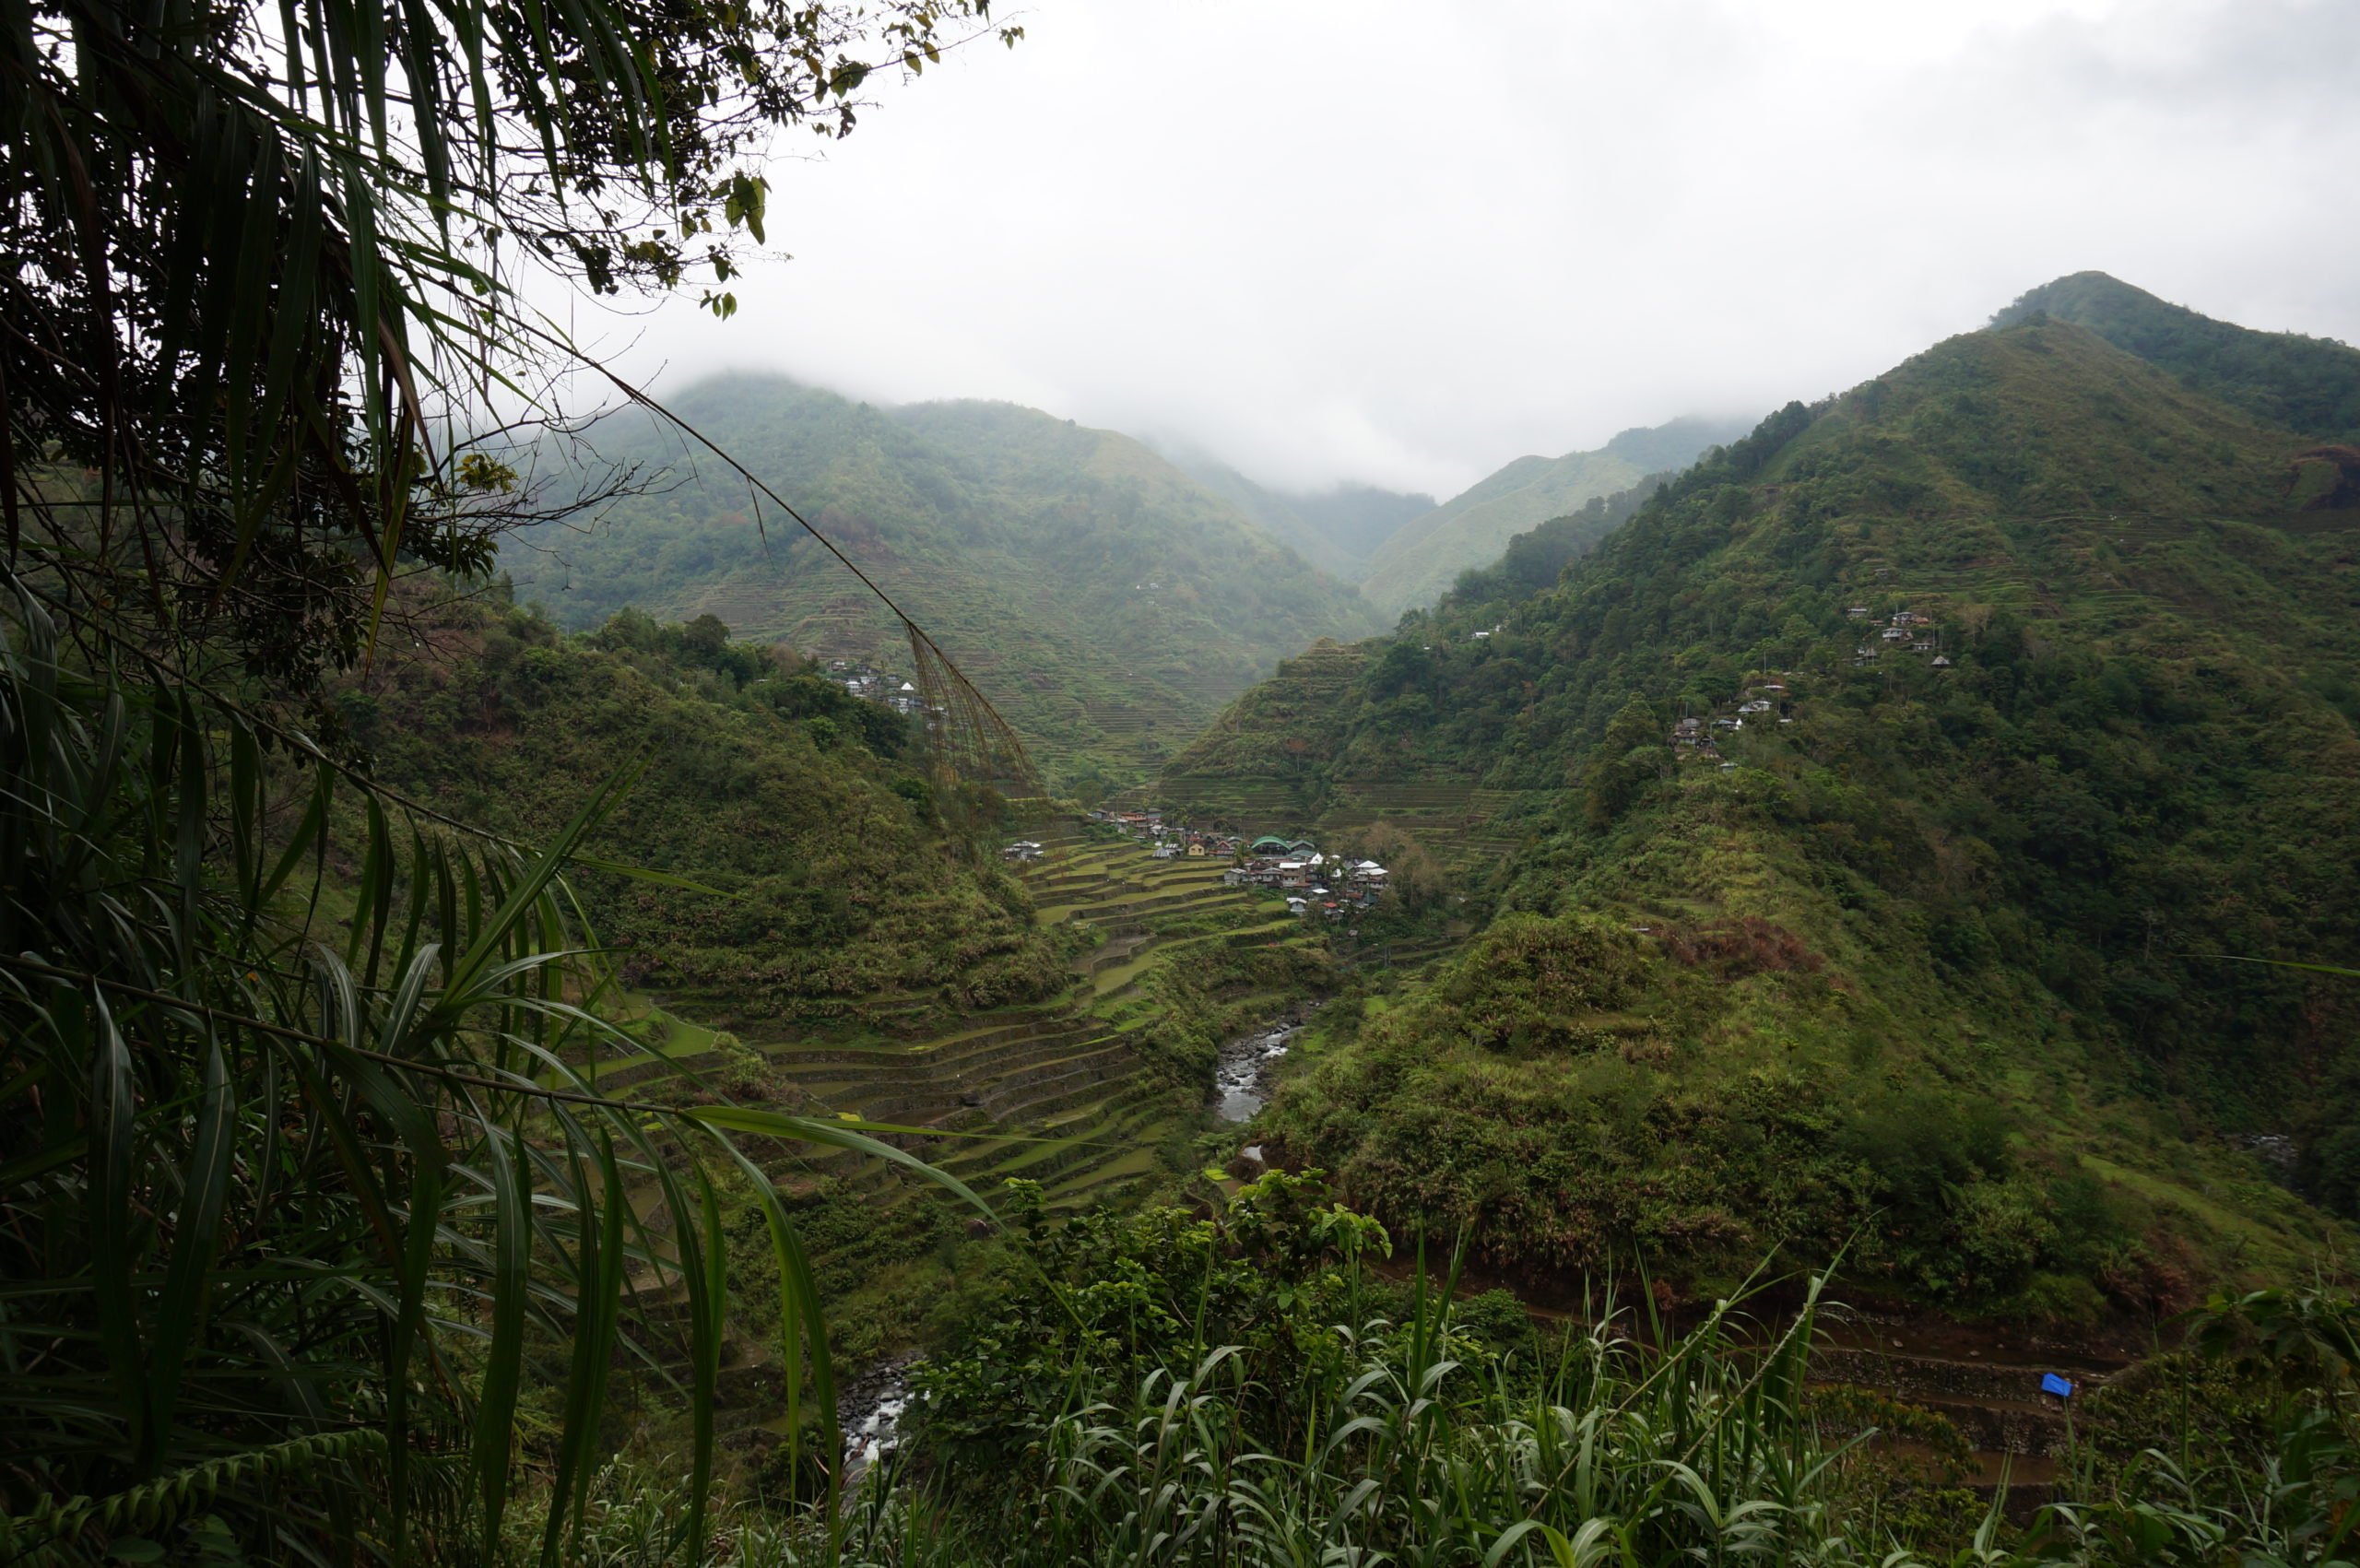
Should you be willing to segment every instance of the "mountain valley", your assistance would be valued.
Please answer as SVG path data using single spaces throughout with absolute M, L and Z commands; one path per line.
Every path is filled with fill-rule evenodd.
M 2360 353 L 2224 326 L 2087 275 L 2038 289 L 1995 320 L 1822 406 L 1790 405 L 1740 439 L 1690 420 L 1551 464 L 1529 458 L 1405 524 L 1415 498 L 1343 491 L 1326 516 L 1198 458 L 1195 482 L 1132 443 L 1000 405 L 873 410 L 779 383 L 707 386 L 691 417 L 752 430 L 757 468 L 802 478 L 816 517 L 911 601 L 953 605 L 947 585 L 981 561 L 1018 583 L 1048 548 L 1090 563 L 1021 613 L 985 594 L 934 629 L 985 680 L 1062 795 L 1156 801 L 1166 821 L 1295 835 L 1401 864 L 1446 896 L 1300 938 L 1287 986 L 1351 1001 L 1308 1038 L 1257 1127 L 1272 1158 L 1336 1171 L 1341 1192 L 1397 1226 L 1464 1230 L 1484 1267 L 1544 1277 L 1632 1255 L 1690 1289 L 1723 1289 L 1766 1251 L 1804 1265 L 1844 1254 L 1861 1280 L 1941 1311 L 2080 1323 L 2164 1307 L 2231 1266 L 2290 1268 L 2343 1233 L 2295 1195 L 2348 1210 L 2360 1164 L 2342 1129 L 2360 1077 L 2336 1039 L 2356 1014 L 2340 982 L 2249 961 L 2333 961 L 2360 928 L 2347 886 L 2360 686 L 2354 507 L 2337 433 Z M 651 989 L 681 1017 L 776 1042 L 804 1031 L 951 1029 L 976 1008 L 1044 1006 L 1153 924 L 1062 947 L 988 867 L 919 898 L 904 872 L 878 915 L 833 915 L 879 841 L 849 821 L 760 917 L 777 953 L 701 927 L 678 896 L 635 894 L 613 914 Z M 876 618 L 836 619 L 804 545 L 732 565 L 714 490 L 688 489 L 657 521 L 630 515 L 563 552 L 572 615 L 632 598 L 705 617 L 723 644 L 884 647 Z M 1492 560 L 1376 638 L 1351 591 L 1274 539 L 1270 519 L 1373 571 L 1436 539 L 1506 536 Z M 786 719 L 778 739 L 829 767 L 838 678 L 790 664 L 707 700 Z M 624 615 L 585 644 L 514 611 L 509 637 L 615 652 L 683 634 Z M 623 839 L 614 848 L 709 879 L 757 871 Z M 821 929 L 859 982 L 789 980 Z M 870 776 L 923 772 L 915 724 L 889 737 Z M 1165 716 L 1139 733 L 1104 723 L 1126 701 Z M 1119 676 L 1101 664 L 1113 643 L 1162 676 Z M 856 958 L 934 948 L 949 968 Z M 544 653 L 539 701 L 567 690 Z M 1144 793 L 1123 772 L 1162 760 Z M 849 802 L 850 781 L 800 792 Z M 2307 430 L 2263 418 L 2299 405 Z
M 2350 336 L 2347 91 L 2323 7 L 1785 7 L 1732 19 L 1602 5 L 1426 13 L 863 4 L 298 6 L 44 0 L 10 10 L 0 467 L 0 1561 L 20 1568 L 2356 1568 L 2360 1495 L 2360 356 Z M 2173 299 L 2084 270 L 2003 297 L 2069 253 L 2138 271 Z M 1479 80 L 1423 115 L 1402 88 Z

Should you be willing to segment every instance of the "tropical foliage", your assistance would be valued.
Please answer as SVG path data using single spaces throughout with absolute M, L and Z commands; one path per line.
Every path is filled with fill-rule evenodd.
M 0 773 L 6 962 L 0 969 L 0 1229 L 7 1256 L 0 1310 L 1 1480 L 9 1560 L 485 1561 L 502 1551 L 525 1385 L 563 1380 L 562 1408 L 537 1437 L 553 1490 L 533 1553 L 557 1561 L 592 1476 L 619 1320 L 673 1297 L 686 1324 L 690 1501 L 673 1539 L 702 1544 L 721 1279 L 711 1173 L 740 1164 L 718 1127 L 876 1149 L 857 1129 L 705 1103 L 677 1112 L 600 1098 L 586 1086 L 597 1055 L 641 1048 L 603 1016 L 618 981 L 563 875 L 636 779 L 623 754 L 528 846 L 411 803 L 369 774 L 335 675 L 429 637 L 437 580 L 479 581 L 504 530 L 632 487 L 612 470 L 567 490 L 538 488 L 505 459 L 557 416 L 526 390 L 570 351 L 513 292 L 521 268 L 549 269 L 594 292 L 671 288 L 709 265 L 723 314 L 736 233 L 761 240 L 764 190 L 751 162 L 781 127 L 850 128 L 862 79 L 879 64 L 917 72 L 985 18 L 972 0 L 693 10 L 473 4 L 124 6 L 110 0 L 44 1 L 9 12 L 0 100 L 9 335 L 0 348 Z M 794 1238 L 765 1183 L 786 1356 L 810 1351 L 824 1404 L 826 1349 Z M 525 430 L 489 430 L 491 401 L 526 414 Z
M 516 1456 L 516 1404 L 526 1375 L 563 1380 L 546 1552 L 555 1553 L 591 1465 L 625 1297 L 679 1291 L 692 1326 L 692 1409 L 707 1409 L 718 1347 L 720 1242 L 709 1164 L 734 1165 L 770 1190 L 710 1129 L 723 1127 L 885 1150 L 854 1127 L 712 1105 L 662 1113 L 599 1097 L 590 1083 L 598 1056 L 641 1048 L 599 1015 L 617 984 L 559 873 L 634 781 L 610 777 L 537 854 L 402 803 L 231 699 L 61 665 L 53 623 L 33 595 L 20 594 L 18 642 L 0 674 L 8 884 L 4 986 L 6 1305 L 0 1330 L 17 1550 L 118 1551 L 206 1513 L 231 1518 L 230 1539 L 273 1556 L 308 1556 L 331 1539 L 371 1541 L 394 1560 L 465 1558 L 499 1537 Z M 769 1196 L 790 1343 L 818 1305 L 775 1196 Z M 643 1189 L 672 1220 L 659 1243 L 632 1195 Z M 711 1473 L 710 1422 L 690 1443 L 691 1477 Z
M 502 525 L 544 513 L 490 443 L 434 430 L 469 418 L 493 385 L 523 383 L 559 343 L 511 293 L 519 267 L 554 268 L 593 291 L 675 287 L 694 264 L 726 283 L 737 234 L 761 239 L 765 189 L 751 161 L 782 125 L 846 131 L 877 52 L 915 71 L 985 11 L 978 0 L 899 0 L 860 10 L 823 3 L 705 12 L 659 22 L 624 4 L 566 10 L 463 0 L 383 8 L 318 0 L 266 15 L 242 4 L 195 3 L 166 23 L 118 0 L 45 0 L 10 13 L 0 136 L 6 136 L 6 301 L 18 328 L 0 349 L 9 432 L 0 450 L 7 543 L 88 583 L 85 613 L 236 639 L 264 673 L 292 677 L 351 656 L 398 562 L 479 569 Z M 89 473 L 72 487 L 36 470 L 57 461 Z
M 1850 1316 L 1823 1279 L 1767 1281 L 1678 1320 L 1600 1287 L 1559 1321 L 1532 1322 L 1506 1293 L 1453 1291 L 1455 1268 L 1332 1201 L 1315 1175 L 1271 1173 L 1216 1207 L 1026 1222 L 1009 1268 L 918 1369 L 902 1449 L 870 1471 L 848 1515 L 746 1496 L 728 1515 L 732 1562 L 1282 1564 L 1383 1558 L 1451 1567 L 1717 1562 L 2016 1565 L 2346 1562 L 2355 1485 L 2348 1299 L 2295 1291 L 2216 1300 L 2194 1324 L 2193 1345 L 2093 1396 L 2077 1427 L 2055 1503 L 2036 1513 L 1966 1488 L 1962 1437 L 1941 1416 L 1811 1376 L 1826 1335 Z M 679 1491 L 643 1473 L 615 1477 L 585 1538 L 584 1562 L 668 1562 L 655 1522 Z

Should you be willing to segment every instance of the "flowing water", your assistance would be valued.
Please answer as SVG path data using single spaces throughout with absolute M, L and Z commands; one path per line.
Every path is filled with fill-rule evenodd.
M 875 1368 L 843 1393 L 838 1401 L 839 1424 L 844 1439 L 846 1457 L 844 1486 L 848 1494 L 868 1468 L 893 1452 L 898 1443 L 898 1423 L 913 1398 L 907 1383 L 907 1359 Z
M 839 1400 L 839 1419 L 847 1451 L 846 1485 L 848 1491 L 865 1471 L 892 1453 L 898 1442 L 898 1426 L 912 1399 L 905 1361 L 883 1363 L 844 1391 Z M 1252 1118 L 1268 1098 L 1267 1072 L 1287 1053 L 1288 1043 L 1303 1026 L 1297 1019 L 1277 1021 L 1223 1044 L 1220 1050 L 1213 1091 L 1214 1110 L 1221 1120 L 1238 1124 Z M 1259 1145 L 1245 1151 L 1259 1159 Z
M 1302 1026 L 1287 1020 L 1222 1044 L 1220 1050 L 1213 1089 L 1214 1112 L 1223 1122 L 1239 1123 L 1248 1120 L 1264 1105 L 1268 1094 L 1267 1073 L 1288 1051 L 1288 1043 Z

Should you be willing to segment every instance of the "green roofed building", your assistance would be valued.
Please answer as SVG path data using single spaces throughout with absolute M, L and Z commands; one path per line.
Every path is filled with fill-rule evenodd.
M 1289 853 L 1291 846 L 1288 841 L 1272 835 L 1266 835 L 1254 841 L 1248 850 L 1249 855 L 1256 857 L 1270 855 L 1282 855 Z

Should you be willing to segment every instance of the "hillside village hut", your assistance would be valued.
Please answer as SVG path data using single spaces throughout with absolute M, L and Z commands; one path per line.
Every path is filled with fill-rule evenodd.
M 1292 847 L 1287 841 L 1273 835 L 1265 835 L 1255 840 L 1249 847 L 1248 854 L 1254 857 L 1270 856 L 1285 856 Z

